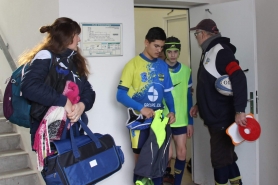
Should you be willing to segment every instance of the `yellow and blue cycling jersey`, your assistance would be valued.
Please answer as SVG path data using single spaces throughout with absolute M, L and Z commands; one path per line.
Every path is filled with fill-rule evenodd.
M 165 92 L 170 92 L 173 88 L 172 82 L 170 77 L 169 70 L 167 65 L 164 61 L 160 59 L 156 59 L 150 60 L 142 53 L 135 57 L 128 62 L 125 66 L 123 70 L 119 85 L 118 84 L 118 89 L 128 91 L 128 96 L 134 100 L 142 105 L 142 107 L 147 107 L 151 108 L 155 110 L 163 108 L 162 100 Z
M 175 112 L 174 102 L 171 91 L 173 87 L 168 68 L 167 64 L 161 59 L 157 59 L 149 60 L 145 55 L 141 53 L 140 55 L 135 57 L 128 62 L 125 66 L 123 70 L 120 82 L 118 86 L 117 96 L 117 100 L 121 103 L 127 107 L 130 107 L 139 112 L 144 107 L 152 108 L 153 110 L 162 109 L 163 105 L 162 101 L 164 97 L 167 106 L 170 112 Z M 130 131 L 130 136 L 133 152 L 139 154 L 142 147 L 146 141 L 150 133 L 149 128 L 144 130 L 136 130 Z

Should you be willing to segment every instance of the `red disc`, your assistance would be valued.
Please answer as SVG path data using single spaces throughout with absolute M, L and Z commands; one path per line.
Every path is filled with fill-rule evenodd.
M 254 141 L 259 138 L 261 132 L 261 128 L 258 122 L 253 118 L 246 117 L 247 121 L 247 126 L 245 127 L 240 126 L 240 125 L 238 126 L 239 132 L 243 139 L 247 140 L 248 141 Z

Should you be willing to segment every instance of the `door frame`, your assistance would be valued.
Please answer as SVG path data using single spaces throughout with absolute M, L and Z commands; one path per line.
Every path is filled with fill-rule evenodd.
M 167 21 L 171 20 L 184 18 L 188 18 L 189 21 L 189 16 L 186 15 L 188 14 L 182 14 L 180 15 L 171 16 L 167 17 L 163 17 L 164 21 L 164 28 L 167 28 L 165 31 L 167 36 L 168 33 Z M 188 12 L 189 14 L 189 11 Z
M 227 36 L 232 40 L 231 42 L 236 45 L 238 50 L 236 54 L 237 59 L 239 59 L 242 69 L 250 68 L 248 74 L 246 74 L 247 80 L 249 79 L 250 83 L 248 85 L 248 98 L 251 91 L 254 92 L 254 101 L 258 87 L 257 74 L 258 76 L 256 52 L 257 43 L 255 38 L 256 36 L 255 17 L 256 15 L 253 0 L 243 0 L 239 1 L 227 2 L 226 4 L 222 3 L 204 5 L 199 7 L 193 7 L 190 11 L 190 22 L 194 23 L 194 27 L 201 19 L 210 18 L 216 21 L 219 25 L 224 37 Z M 254 185 L 259 183 L 259 142 L 258 140 L 254 142 L 245 141 L 245 142 L 236 147 L 236 151 L 239 156 L 238 164 L 240 168 L 244 180 L 249 179 L 245 183 L 252 181 Z M 199 147 L 201 142 L 205 139 L 209 140 L 209 135 L 204 127 L 198 129 L 200 133 L 204 132 L 202 136 L 194 138 L 193 143 L 195 148 L 193 152 L 196 160 L 192 162 L 195 169 L 194 180 L 196 183 L 211 182 L 211 177 L 213 174 L 213 168 L 208 169 L 206 163 L 200 165 L 203 161 L 198 160 L 200 159 L 209 160 L 203 156 L 208 156 L 207 152 L 203 153 L 203 151 L 208 149 Z M 192 65 L 196 60 L 196 64 L 192 67 L 197 71 L 201 52 L 201 48 L 198 52 L 197 47 L 199 47 L 197 43 L 191 43 L 191 52 L 194 51 L 191 55 L 192 59 Z M 232 20 L 239 20 L 239 17 L 246 17 L 234 25 Z M 239 9 L 241 13 L 233 14 L 235 9 Z M 205 9 L 211 9 L 212 14 L 207 13 Z M 196 38 L 191 33 L 192 41 Z M 248 112 L 250 107 L 248 105 L 245 110 Z M 226 15 L 226 19 L 225 19 L 218 16 L 222 14 L 224 18 Z M 198 122 L 201 123 L 201 119 L 195 122 L 199 125 Z M 209 178 L 208 178 L 203 174 L 209 174 Z M 254 114 L 257 119 L 259 114 Z M 254 102 L 255 109 L 257 106 L 255 102 Z M 223 23 L 227 21 L 227 26 Z M 248 38 L 243 36 L 248 34 Z M 255 173 L 255 178 L 251 177 Z M 246 41 L 242 42 L 243 37 Z M 228 31 L 233 30 L 233 33 Z M 251 167 L 251 170 L 246 168 Z M 249 27 L 246 26 L 248 22 Z M 234 29 L 239 28 L 241 29 Z
M 151 5 L 149 6 L 138 6 L 134 5 L 134 8 L 146 8 L 161 9 L 165 9 L 174 10 L 172 9 L 181 10 L 186 10 L 187 12 L 187 14 L 175 15 L 173 16 L 163 17 L 164 21 L 163 22 L 163 28 L 166 34 L 167 36 L 168 34 L 167 21 L 182 18 L 186 18 L 188 22 L 188 26 L 190 27 L 190 14 L 189 9 L 191 8 L 187 8 L 179 7 L 181 8 L 173 7 L 167 7 Z M 194 144 L 193 137 L 191 137 L 191 144 L 190 142 L 191 148 L 191 168 L 193 169 L 194 163 L 193 164 L 194 158 Z M 191 69 L 191 57 L 192 59 L 191 50 L 191 42 L 190 33 L 188 29 L 189 35 L 188 33 L 189 49 L 189 66 Z M 194 181 L 194 171 L 195 170 L 191 170 L 191 176 L 193 183 Z M 172 140 L 173 144 L 175 143 Z M 170 11 L 169 13 L 171 13 Z

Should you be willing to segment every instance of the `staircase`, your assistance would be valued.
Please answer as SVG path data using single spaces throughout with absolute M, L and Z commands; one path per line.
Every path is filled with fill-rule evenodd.
M 41 184 L 38 175 L 37 171 L 30 169 L 30 158 L 28 153 L 20 148 L 21 137 L 19 133 L 15 132 L 12 124 L 5 119 L 3 115 L 3 106 L 1 101 L 0 103 L 0 185 L 37 185 Z

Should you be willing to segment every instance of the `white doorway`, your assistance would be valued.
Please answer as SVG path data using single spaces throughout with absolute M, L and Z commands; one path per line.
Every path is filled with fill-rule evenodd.
M 188 14 L 179 14 L 181 15 L 170 16 L 162 18 L 164 19 L 165 31 L 166 31 L 167 37 L 173 36 L 178 38 L 181 42 L 181 52 L 178 61 L 188 66 L 190 66 L 190 53 L 189 30 Z M 192 156 L 192 140 L 191 138 L 187 138 L 186 146 L 187 148 L 186 157 L 187 163 Z M 175 146 L 173 141 L 172 140 L 173 154 L 173 158 L 175 158 L 176 157 Z
M 157 8 L 145 8 L 135 7 L 134 11 L 135 13 L 135 37 L 136 55 L 142 52 L 144 48 L 144 44 L 145 36 L 148 30 L 152 27 L 160 27 L 164 29 L 167 37 L 174 36 L 178 38 L 181 42 L 181 53 L 178 61 L 190 67 L 190 53 L 189 30 L 189 20 L 188 9 L 179 9 Z M 188 162 L 192 155 L 192 139 L 188 138 L 186 143 L 187 147 L 186 161 Z M 182 184 L 186 185 L 191 184 L 192 180 L 191 175 L 185 167 L 184 174 Z M 172 174 L 174 169 L 174 160 L 176 157 L 175 146 L 172 140 L 173 153 L 171 167 L 172 165 Z
M 254 5 L 252 0 L 243 0 L 241 1 L 235 1 L 210 5 L 205 5 L 189 8 L 190 20 L 190 27 L 196 26 L 198 22 L 205 18 L 211 18 L 216 22 L 222 35 L 231 38 L 231 42 L 237 47 L 236 57 L 239 61 L 242 69 L 249 69 L 246 74 L 248 82 L 248 93 L 253 92 L 253 105 L 248 104 L 246 111 L 248 113 L 252 111 L 257 118 L 256 94 L 257 86 L 256 62 L 255 45 L 256 41 L 255 36 L 256 36 L 254 19 Z M 204 125 L 202 120 L 198 118 L 194 120 L 194 128 L 195 132 L 193 136 L 192 146 L 193 172 L 193 181 L 198 184 L 205 185 L 214 185 L 213 172 L 210 161 L 209 135 L 207 129 Z M 245 142 L 235 148 L 239 157 L 238 164 L 240 168 L 244 184 L 258 184 L 259 180 L 258 170 L 259 172 L 258 159 L 259 155 L 258 150 L 258 142 Z M 196 81 L 197 71 L 201 54 L 201 50 L 198 45 L 193 34 L 190 34 L 190 40 L 187 42 L 190 43 L 191 56 L 188 54 L 192 70 L 193 82 L 196 86 Z M 168 31 L 164 18 L 164 24 L 161 24 L 161 21 L 156 19 L 156 22 L 160 24 L 168 33 L 168 36 L 175 33 L 175 29 Z M 171 22 L 171 18 L 178 15 L 170 14 L 166 20 L 170 20 L 169 25 L 176 22 Z M 137 31 L 137 24 L 135 18 L 135 30 Z M 142 46 L 144 38 L 141 38 Z M 146 34 L 147 30 L 142 33 Z M 157 24 L 153 26 L 158 26 Z
M 237 47 L 236 57 L 239 61 L 240 65 L 243 70 L 248 69 L 246 74 L 248 86 L 248 93 L 253 92 L 255 96 L 257 87 L 256 78 L 257 74 L 256 67 L 255 37 L 254 6 L 251 0 L 241 0 L 243 1 L 238 1 L 202 6 L 189 9 L 190 15 L 190 21 L 191 27 L 196 26 L 202 19 L 209 18 L 213 19 L 216 23 L 222 35 L 230 38 L 232 43 Z M 194 125 L 195 130 L 195 134 L 193 137 L 194 150 L 193 163 L 194 168 L 193 179 L 195 183 L 205 185 L 210 185 L 214 184 L 213 171 L 210 161 L 209 134 L 207 129 L 203 124 L 203 120 L 197 118 Z M 237 162 L 240 169 L 244 184 L 258 185 L 259 179 L 258 170 L 258 142 L 244 142 L 235 148 L 239 158 Z M 201 54 L 201 50 L 196 41 L 194 34 L 191 32 L 191 62 L 193 77 L 193 82 L 196 82 L 196 76 Z M 251 112 L 250 108 L 253 108 L 256 117 L 256 107 L 255 98 L 253 99 L 253 107 L 251 107 L 249 102 L 245 112 L 247 113 Z
M 182 51 L 180 61 L 188 66 L 190 63 L 188 56 L 190 55 L 189 46 L 189 37 L 188 28 L 189 24 L 188 19 L 188 9 L 180 9 L 158 8 L 148 8 L 134 7 L 135 30 L 135 44 L 136 42 L 135 48 L 136 56 L 144 50 L 144 44 L 145 36 L 148 30 L 152 27 L 160 27 L 164 29 L 166 33 L 167 37 L 170 36 L 174 36 L 178 37 L 181 41 L 182 47 Z M 175 29 L 177 27 L 180 29 Z
M 176 15 L 172 16 L 164 17 L 164 24 L 166 28 L 165 29 L 167 36 L 167 37 L 174 36 L 180 39 L 181 43 L 181 51 L 178 61 L 188 66 L 190 66 L 190 51 L 189 32 L 189 22 L 188 13 L 185 14 Z
M 181 53 L 178 61 L 190 67 L 190 58 L 189 29 L 189 24 L 188 9 L 179 9 L 157 8 L 147 8 L 135 7 L 134 11 L 135 13 L 135 35 L 136 53 L 137 55 L 142 52 L 144 48 L 144 44 L 145 36 L 150 28 L 155 26 L 160 27 L 164 29 L 167 37 L 174 36 L 180 39 L 181 43 Z M 191 157 L 192 152 L 191 148 L 192 144 L 191 145 L 192 140 L 187 138 L 187 162 Z M 175 151 L 172 158 L 176 157 Z M 172 146 L 174 147 L 174 143 Z

